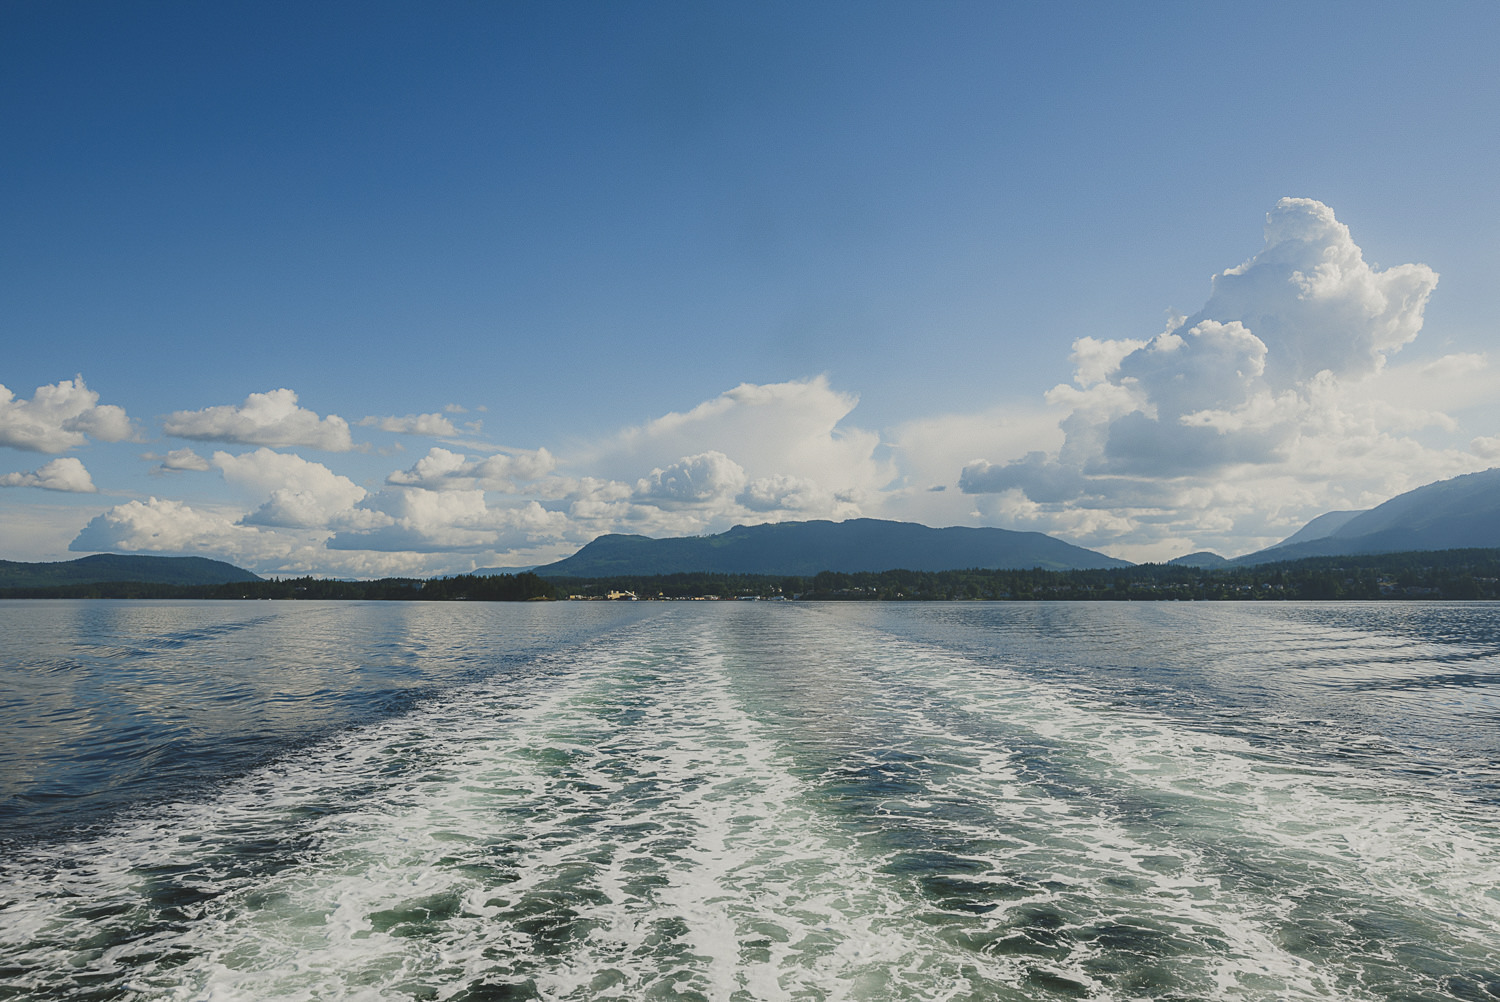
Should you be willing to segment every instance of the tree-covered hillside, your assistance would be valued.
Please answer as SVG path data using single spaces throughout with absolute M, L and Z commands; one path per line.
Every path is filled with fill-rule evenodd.
M 140 555 L 98 554 L 70 561 L 50 562 L 21 562 L 0 560 L 0 589 L 53 587 L 101 582 L 131 581 L 173 585 L 203 585 L 260 580 L 257 575 L 228 563 L 200 557 L 171 557 Z
M 870 519 L 852 519 L 841 522 L 819 520 L 740 526 L 715 535 L 656 539 L 637 535 L 610 534 L 597 538 L 571 557 L 536 569 L 541 576 L 571 578 L 688 573 L 812 575 L 824 570 L 875 571 L 898 566 L 933 572 L 967 567 L 1046 568 L 1056 570 L 1075 568 L 1124 567 L 1130 564 L 1043 534 L 986 527 L 933 528 L 915 523 Z

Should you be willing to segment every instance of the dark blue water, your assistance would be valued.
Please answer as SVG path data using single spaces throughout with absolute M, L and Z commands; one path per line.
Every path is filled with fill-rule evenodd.
M 0 747 L 11 839 L 0 848 L 0 999 L 866 999 L 870 1000 L 1217 999 L 1479 1000 L 1500 998 L 1500 607 L 1490 604 L 416 604 L 0 603 L 0 728 L 19 737 Z

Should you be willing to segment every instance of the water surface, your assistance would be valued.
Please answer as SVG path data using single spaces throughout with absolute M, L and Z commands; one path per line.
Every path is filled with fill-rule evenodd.
M 483 605 L 144 604 L 60 603 L 50 625 L 27 619 L 44 602 L 0 606 L 5 648 L 4 726 L 28 727 L 29 740 L 2 753 L 12 818 L 31 835 L 8 843 L 0 879 L 0 997 L 91 999 L 1287 999 L 1480 999 L 1500 997 L 1499 609 L 1492 605 L 797 605 L 749 603 Z M 187 794 L 167 795 L 173 768 L 195 777 Z

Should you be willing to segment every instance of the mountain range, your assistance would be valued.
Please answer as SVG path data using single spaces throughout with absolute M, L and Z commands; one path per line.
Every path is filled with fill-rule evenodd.
M 597 538 L 569 558 L 534 569 L 540 577 L 594 577 L 702 572 L 810 576 L 822 571 L 880 571 L 894 569 L 933 571 L 976 568 L 999 569 L 1075 569 L 1125 567 L 1131 564 L 1040 533 L 976 527 L 933 528 L 913 523 L 862 518 L 838 522 L 820 520 L 737 526 L 717 535 L 656 539 L 638 535 L 610 534 Z
M 940 570 L 975 568 L 1060 570 L 1130 566 L 1126 563 L 1040 533 L 969 527 L 931 528 L 919 524 L 856 518 L 845 522 L 811 521 L 735 527 L 717 535 L 668 539 L 616 534 L 601 536 L 565 560 L 536 568 L 537 575 L 587 577 L 666 574 L 687 572 L 808 575 L 821 571 Z M 1500 547 L 1500 472 L 1498 468 L 1424 485 L 1368 510 L 1326 512 L 1274 546 L 1230 560 L 1206 551 L 1181 556 L 1169 563 L 1204 568 L 1297 560 L 1303 557 Z
M 1234 559 L 1233 564 L 1246 565 L 1321 556 L 1500 547 L 1500 467 L 1425 485 L 1395 497 L 1367 511 L 1333 511 L 1314 519 L 1293 535 L 1272 547 Z
M 821 520 L 738 526 L 716 535 L 655 539 L 639 535 L 609 534 L 597 538 L 568 558 L 534 569 L 543 577 L 597 577 L 700 573 L 812 576 L 822 571 L 1033 569 L 1063 570 L 1128 567 L 1129 563 L 1043 534 L 986 527 L 933 528 L 913 523 L 862 518 L 839 522 Z M 1500 548 L 1500 467 L 1424 485 L 1366 511 L 1332 511 L 1319 516 L 1276 545 L 1230 560 L 1206 551 L 1181 556 L 1168 563 L 1203 568 L 1252 565 L 1310 557 L 1473 548 Z M 199 557 L 100 554 L 69 561 L 33 563 L 0 560 L 0 589 L 27 589 L 126 581 L 170 585 L 202 585 L 261 580 L 256 574 L 225 562 Z M 516 572 L 517 568 L 471 572 L 476 575 Z

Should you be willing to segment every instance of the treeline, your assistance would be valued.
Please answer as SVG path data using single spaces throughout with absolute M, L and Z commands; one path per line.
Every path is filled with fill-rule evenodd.
M 596 578 L 543 578 L 529 572 L 434 579 L 390 578 L 371 581 L 344 581 L 306 577 L 207 585 L 172 585 L 129 582 L 80 584 L 55 587 L 0 589 L 0 598 L 257 599 L 479 601 L 519 601 L 561 599 L 748 599 L 906 601 L 983 600 L 1173 600 L 1500 599 L 1500 549 L 1458 550 L 1309 558 L 1273 564 L 1203 568 L 1157 564 L 1111 569 L 1061 571 L 972 569 L 943 571 L 823 572 L 811 577 L 704 573 Z
M 389 578 L 370 581 L 350 581 L 302 577 L 207 585 L 175 585 L 135 582 L 107 582 L 49 587 L 0 589 L 0 598 L 221 599 L 346 600 L 525 601 L 558 597 L 553 586 L 533 573 L 527 572 L 511 575 L 461 576 L 437 579 Z
M 811 577 L 707 574 L 685 574 L 554 580 L 561 597 L 605 598 L 612 593 L 631 593 L 642 599 L 676 599 L 701 597 L 822 600 L 931 601 L 958 600 L 1156 600 L 1399 599 L 1419 598 L 1500 599 L 1500 549 L 1471 549 L 1313 558 L 1257 566 L 1204 568 L 1151 563 L 1127 568 L 1058 571 L 977 569 L 940 571 L 824 572 Z

